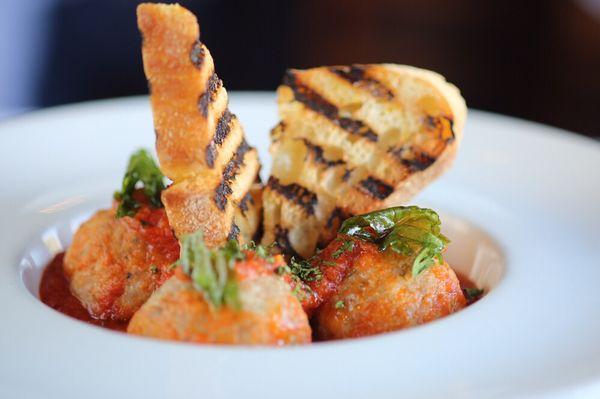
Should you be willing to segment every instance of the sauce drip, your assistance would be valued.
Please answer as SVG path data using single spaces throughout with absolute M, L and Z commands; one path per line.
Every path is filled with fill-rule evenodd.
M 466 294 L 464 290 L 471 289 L 478 289 L 477 285 L 472 281 L 465 275 L 456 271 L 454 271 L 459 281 L 461 289 L 465 295 L 465 297 L 467 300 L 467 306 L 468 306 L 478 301 L 486 292 L 482 291 L 481 295 L 475 297 L 470 299 Z
M 41 280 L 39 292 L 41 301 L 50 307 L 66 315 L 93 325 L 117 331 L 125 331 L 127 327 L 128 321 L 101 320 L 92 317 L 87 310 L 75 296 L 71 292 L 69 288 L 69 283 L 63 271 L 63 266 L 64 252 L 56 255 L 45 269 Z

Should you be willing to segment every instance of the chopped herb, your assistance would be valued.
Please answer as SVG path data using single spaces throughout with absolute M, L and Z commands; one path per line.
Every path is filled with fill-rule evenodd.
M 257 247 L 257 245 L 254 241 L 250 241 L 250 242 L 243 244 L 242 249 L 246 250 L 250 250 L 255 251 Z
M 352 217 L 344 221 L 339 231 L 342 234 L 354 236 L 373 243 L 378 243 L 381 250 L 390 250 L 406 256 L 414 256 L 412 271 L 414 277 L 438 261 L 443 262 L 441 254 L 449 240 L 441 232 L 441 224 L 438 214 L 433 210 L 412 206 L 407 207 L 395 207 L 362 215 Z
M 334 259 L 338 259 L 341 255 L 347 251 L 352 251 L 354 248 L 354 242 L 350 240 L 346 240 L 337 250 L 333 252 L 332 257 Z
M 344 301 L 340 300 L 335 303 L 335 308 L 338 309 L 342 309 L 346 306 L 345 305 Z
M 201 230 L 197 232 L 183 236 L 181 240 L 181 251 L 180 258 L 176 263 L 181 266 L 184 272 L 191 277 L 194 287 L 203 294 L 206 300 L 216 308 L 225 305 L 238 310 L 241 306 L 239 301 L 237 281 L 235 277 L 234 268 L 235 261 L 244 259 L 244 255 L 235 239 L 228 241 L 224 246 L 214 249 L 208 249 L 204 243 Z
M 305 297 L 304 294 L 301 289 L 302 289 L 302 285 L 301 283 L 297 281 L 295 285 L 293 291 L 292 289 L 292 294 L 298 298 L 300 300 L 301 300 Z
M 321 263 L 326 266 L 330 266 L 334 267 L 338 265 L 338 264 L 332 261 L 324 260 L 322 260 Z
M 159 270 L 157 266 L 153 264 L 150 267 L 151 273 L 153 274 L 157 274 Z
M 149 153 L 142 149 L 131 155 L 123 180 L 121 191 L 115 192 L 114 198 L 120 202 L 117 210 L 116 217 L 133 216 L 141 206 L 134 198 L 133 194 L 136 188 L 142 188 L 150 203 L 154 208 L 162 207 L 161 198 L 161 192 L 165 188 L 164 177 L 160 170 Z
M 291 278 L 294 287 L 291 293 L 296 296 L 302 302 L 312 291 L 310 287 L 296 274 L 292 270 L 289 265 L 284 266 L 280 266 L 275 269 L 276 273 L 281 276 L 283 275 L 287 275 Z M 319 270 L 319 279 L 322 277 Z
M 470 302 L 479 299 L 482 295 L 484 291 L 482 289 L 474 288 L 463 288 L 463 292 L 465 296 L 466 299 Z
M 292 256 L 289 266 L 291 273 L 298 277 L 305 282 L 317 281 L 322 279 L 322 274 L 321 270 L 317 267 L 312 265 L 309 260 L 304 260 L 298 261 Z
M 270 263 L 273 263 L 275 260 L 271 253 L 272 248 L 274 247 L 275 243 L 273 243 L 266 247 L 262 245 L 256 244 L 253 240 L 248 243 L 243 245 L 242 249 L 247 250 L 254 251 L 256 254 L 258 256 Z

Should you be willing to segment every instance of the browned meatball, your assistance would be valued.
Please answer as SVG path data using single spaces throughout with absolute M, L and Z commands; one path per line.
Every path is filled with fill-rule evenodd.
M 145 205 L 132 217 L 127 216 L 116 219 L 115 208 L 99 211 L 80 227 L 74 236 L 72 245 L 67 251 L 64 262 L 64 271 L 70 282 L 70 290 L 82 303 L 93 317 L 101 319 L 128 320 L 148 298 L 153 291 L 172 274 L 168 267 L 178 258 L 179 246 L 168 224 L 164 209 L 154 209 Z
M 455 273 L 446 263 L 436 263 L 415 276 L 412 272 L 412 258 L 390 251 L 381 251 L 377 245 L 357 239 L 342 236 L 330 244 L 330 248 L 325 249 L 319 257 L 320 264 L 333 265 L 322 267 L 334 271 L 336 262 L 345 265 L 351 258 L 351 266 L 346 268 L 345 275 L 336 279 L 337 284 L 330 290 L 322 293 L 324 302 L 315 312 L 316 336 L 320 339 L 335 339 L 365 336 L 404 328 L 424 323 L 452 313 L 464 307 L 466 302 Z M 352 249 L 341 254 L 336 259 L 340 246 L 347 242 L 352 242 Z M 315 288 L 324 284 L 314 283 Z
M 307 318 L 298 299 L 293 295 L 288 284 L 272 270 L 281 265 L 282 259 L 276 256 L 275 261 L 268 262 L 256 256 L 251 252 L 247 252 L 244 260 L 237 261 L 234 266 L 237 284 L 237 293 L 240 307 L 236 309 L 226 305 L 216 307 L 208 301 L 204 293 L 195 287 L 190 277 L 179 269 L 163 286 L 159 288 L 131 319 L 128 328 L 129 333 L 158 338 L 199 343 L 267 345 L 303 344 L 311 342 L 311 330 Z

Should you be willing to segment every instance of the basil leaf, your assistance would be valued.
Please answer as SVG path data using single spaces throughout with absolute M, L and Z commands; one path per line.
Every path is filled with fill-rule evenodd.
M 441 222 L 437 213 L 433 210 L 414 206 L 403 207 L 399 206 L 352 217 L 344 221 L 338 233 L 357 237 L 364 240 L 378 244 L 381 250 L 390 250 L 405 256 L 414 256 L 412 271 L 414 277 L 435 263 L 436 259 L 442 263 L 442 252 L 449 241 L 441 232 Z
M 133 196 L 135 189 L 143 187 L 143 191 L 152 206 L 156 208 L 162 207 L 161 194 L 165 187 L 164 176 L 151 156 L 147 151 L 140 149 L 131 156 L 123 179 L 121 191 L 115 192 L 114 198 L 120 202 L 117 210 L 116 217 L 119 218 L 125 216 L 134 216 L 141 205 Z

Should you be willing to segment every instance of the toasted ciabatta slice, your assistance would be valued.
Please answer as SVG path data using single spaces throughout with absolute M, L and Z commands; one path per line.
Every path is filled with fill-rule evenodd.
M 464 101 L 456 87 L 448 83 L 438 74 L 409 66 L 381 64 L 325 67 L 302 70 L 289 70 L 277 92 L 281 122 L 273 129 L 271 151 L 273 162 L 271 177 L 263 193 L 264 221 L 263 242 L 278 241 L 287 252 L 304 257 L 311 255 L 317 246 L 326 246 L 345 217 L 405 203 L 450 166 L 460 144 L 467 111 Z
M 180 5 L 151 4 L 147 3 L 137 6 L 138 23 L 143 39 L 142 52 L 145 72 L 149 85 L 156 137 L 156 147 L 161 169 L 174 183 L 169 188 L 163 191 L 162 198 L 170 223 L 177 236 L 203 229 L 205 242 L 210 246 L 219 245 L 229 238 L 240 237 L 241 241 L 252 239 L 259 224 L 258 205 L 249 190 L 257 179 L 260 166 L 257 151 L 246 143 L 243 130 L 237 118 L 228 108 L 228 97 L 222 82 L 215 73 L 213 60 L 209 51 L 199 40 L 199 28 L 196 17 Z

